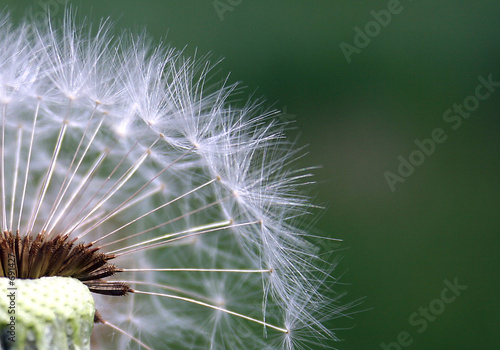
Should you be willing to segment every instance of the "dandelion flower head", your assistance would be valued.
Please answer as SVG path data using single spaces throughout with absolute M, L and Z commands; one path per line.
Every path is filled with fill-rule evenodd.
M 167 47 L 152 47 L 143 35 L 126 34 L 113 39 L 107 23 L 76 25 L 70 13 L 59 27 L 47 20 L 42 23 L 23 22 L 15 27 L 6 14 L 0 15 L 0 151 L 1 234 L 0 244 L 2 280 L 12 276 L 16 283 L 59 277 L 76 280 L 92 293 L 92 340 L 81 340 L 81 349 L 169 348 L 182 349 L 303 349 L 337 337 L 323 322 L 341 315 L 346 307 L 326 297 L 322 291 L 334 265 L 326 265 L 312 235 L 307 234 L 307 218 L 314 207 L 302 186 L 309 184 L 309 170 L 293 166 L 300 153 L 284 135 L 286 124 L 276 118 L 278 112 L 264 109 L 261 102 L 248 102 L 242 106 L 231 102 L 237 85 L 208 83 L 212 64 Z M 41 344 L 36 332 L 28 329 L 23 341 Z M 45 333 L 50 348 L 66 348 Z M 52 295 L 60 292 L 52 285 Z

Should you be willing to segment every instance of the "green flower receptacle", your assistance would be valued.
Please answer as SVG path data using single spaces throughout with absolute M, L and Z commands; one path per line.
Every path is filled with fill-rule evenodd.
M 43 350 L 48 349 L 67 350 L 71 349 L 80 350 L 90 349 L 90 341 L 94 320 L 95 307 L 94 300 L 89 290 L 83 283 L 76 279 L 67 277 L 44 277 L 37 279 L 11 279 L 3 277 L 0 281 L 0 338 L 1 349 L 10 349 L 14 350 L 23 349 Z

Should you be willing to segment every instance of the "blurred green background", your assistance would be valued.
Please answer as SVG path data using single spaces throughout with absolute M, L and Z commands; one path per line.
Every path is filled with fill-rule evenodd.
M 500 258 L 499 213 L 500 87 L 482 102 L 456 130 L 442 119 L 445 111 L 474 93 L 480 76 L 500 82 L 500 1 L 400 1 L 362 1 L 234 0 L 208 1 L 132 0 L 70 1 L 82 16 L 111 17 L 119 31 L 126 28 L 138 31 L 145 28 L 155 42 L 165 41 L 189 53 L 212 54 L 213 58 L 226 58 L 219 64 L 220 78 L 231 72 L 230 81 L 242 81 L 248 88 L 246 93 L 265 96 L 271 106 L 286 110 L 296 127 L 291 136 L 300 136 L 299 144 L 309 144 L 307 163 L 323 166 L 316 173 L 318 200 L 328 208 L 317 224 L 318 228 L 332 236 L 344 239 L 340 268 L 348 293 L 346 301 L 366 297 L 359 310 L 368 309 L 341 323 L 339 335 L 343 341 L 334 345 L 339 349 L 382 349 L 381 344 L 395 342 L 400 332 L 407 331 L 413 343 L 403 349 L 500 349 L 500 299 L 499 262 Z M 409 154 L 417 148 L 413 140 L 430 138 L 434 128 L 442 128 L 448 137 L 403 183 L 396 183 L 392 192 L 384 176 L 387 170 L 397 175 L 400 155 L 408 161 Z M 62 17 L 64 0 L 0 0 L 19 19 L 29 6 L 40 11 L 48 5 L 55 16 Z M 422 333 L 409 322 L 409 316 L 430 304 L 438 314 Z M 356 26 L 364 32 L 366 24 L 373 37 L 347 61 L 340 43 L 355 45 Z M 455 300 L 439 309 L 445 279 L 468 287 Z M 388 6 L 396 12 L 384 26 L 368 24 L 375 19 L 371 11 L 388 10 Z

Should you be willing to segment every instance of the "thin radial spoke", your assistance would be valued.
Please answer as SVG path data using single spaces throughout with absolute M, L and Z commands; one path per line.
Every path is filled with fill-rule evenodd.
M 101 211 L 96 213 L 85 221 L 86 222 L 82 223 L 80 227 L 84 228 L 88 226 L 89 225 L 91 225 L 98 220 L 99 220 L 106 214 L 105 211 Z
M 222 199 L 208 204 L 202 207 L 196 209 L 190 212 L 185 213 L 177 217 L 145 230 L 128 236 L 114 241 L 104 245 L 106 246 L 120 242 L 125 240 L 130 239 L 154 230 L 172 223 L 181 219 L 202 211 L 225 201 L 233 196 L 229 196 Z M 107 237 L 110 234 L 106 234 L 98 239 L 91 244 L 93 244 Z
M 126 205 L 122 207 L 113 214 L 116 215 L 130 208 L 146 199 L 151 197 L 161 192 L 165 189 L 165 185 L 160 185 L 146 193 L 142 196 L 137 198 L 132 201 L 128 202 L 127 205 Z
M 115 193 L 121 189 L 121 187 L 125 185 L 141 166 L 148 156 L 148 154 L 144 154 L 132 168 L 127 171 L 124 175 L 117 184 L 112 190 L 108 191 L 106 195 L 96 204 L 92 210 L 91 209 L 87 215 L 71 230 L 70 229 L 70 234 L 89 217 L 93 214 L 105 204 Z
M 343 239 L 340 239 L 331 237 L 319 236 L 315 235 L 307 234 L 307 237 L 312 238 L 317 238 L 317 239 L 333 241 L 339 242 L 343 242 Z
M 154 350 L 136 338 L 132 335 L 123 330 L 115 325 L 105 320 L 100 321 L 105 325 L 106 325 L 119 332 L 123 334 L 131 339 L 144 348 L 150 350 Z
M 23 131 L 22 126 L 18 126 L 17 140 L 16 157 L 13 176 L 13 180 L 12 189 L 10 217 L 8 230 L 12 232 L 14 216 L 15 206 L 15 202 L 17 186 L 19 171 L 20 159 L 20 155 L 22 143 L 22 137 Z
M 38 98 L 37 103 L 35 110 L 33 121 L 32 130 L 29 147 L 28 152 L 24 182 L 21 200 L 20 207 L 19 217 L 18 218 L 17 231 L 21 231 L 21 224 L 22 216 L 28 181 L 30 166 L 33 147 L 36 127 L 36 125 L 40 108 L 40 101 Z
M 137 171 L 148 156 L 148 154 L 146 151 L 134 164 L 134 165 L 127 170 L 118 180 L 104 195 L 92 209 L 75 224 L 69 229 L 67 234 L 71 234 L 73 232 L 93 214 L 105 204 L 121 187 L 125 185 L 128 181 Z
M 84 211 L 93 201 L 97 196 L 98 194 L 111 179 L 120 167 L 125 161 L 139 142 L 139 140 L 138 139 L 131 147 L 126 154 L 122 157 L 118 163 L 114 168 L 109 174 L 99 188 L 80 210 L 77 216 L 75 217 L 79 217 Z M 68 228 L 72 225 L 68 225 L 62 232 L 66 232 L 70 229 Z M 105 153 L 106 155 L 110 153 L 110 149 L 107 149 Z
M 6 200 L 5 175 L 5 127 L 7 108 L 7 103 L 4 103 L 2 110 L 2 128 L 1 151 L 1 164 L 0 168 L 1 178 L 2 203 L 2 232 L 7 230 Z
M 72 195 L 54 221 L 51 226 L 48 230 L 49 233 L 52 232 L 55 227 L 59 222 L 65 214 L 68 209 L 81 192 L 82 190 L 95 173 L 109 153 L 106 149 L 97 159 L 87 173 L 80 182 L 76 189 L 72 191 Z
M 239 313 L 217 306 L 193 299 L 174 295 L 159 293 L 150 292 L 135 290 L 133 290 L 133 293 L 164 297 L 167 298 L 185 301 L 191 303 L 209 308 L 229 314 L 235 316 L 242 318 L 272 329 L 279 331 L 283 333 L 288 333 L 289 331 L 287 329 L 273 325 L 261 320 L 250 317 L 243 314 Z
M 163 272 L 212 272 L 235 273 L 269 273 L 273 271 L 269 269 L 257 269 L 253 270 L 249 269 L 215 269 L 193 268 L 154 268 L 152 269 L 120 269 L 121 272 L 146 272 L 150 271 Z
M 227 221 L 218 222 L 195 227 L 179 232 L 166 234 L 149 240 L 145 241 L 132 245 L 113 251 L 113 253 L 128 249 L 133 248 L 166 239 L 186 234 L 200 232 L 204 231 L 208 229 L 216 229 L 223 228 L 232 224 L 233 222 L 230 220 L 225 220 Z M 110 243 L 100 246 L 100 249 L 109 245 L 116 243 L 117 241 Z M 93 242 L 97 242 L 97 240 Z
M 67 231 L 68 236 L 73 232 L 90 216 L 97 210 L 105 204 L 121 187 L 125 185 L 128 181 L 136 172 L 147 158 L 153 146 L 159 141 L 160 137 L 153 142 L 153 143 L 134 163 L 131 167 L 129 167 L 111 187 L 101 198 L 94 206 L 92 210 L 91 210 L 85 215 L 75 224 Z M 108 177 L 106 181 L 111 177 L 118 168 L 121 163 L 127 158 L 132 149 L 129 152 L 122 160 Z M 82 210 L 86 208 L 91 202 L 95 196 L 93 196 Z
M 184 157 L 191 152 L 193 148 L 191 148 L 183 154 L 173 161 L 154 176 L 143 185 L 128 198 L 119 205 L 113 210 L 104 218 L 93 226 L 88 230 L 80 234 L 77 238 L 81 238 L 91 231 L 103 223 L 107 220 L 115 215 L 145 188 L 161 175 L 173 165 L 179 161 Z
M 143 285 L 151 287 L 159 288 L 167 290 L 181 294 L 187 295 L 195 298 L 202 299 L 208 302 L 215 303 L 216 301 L 210 298 L 194 292 L 188 291 L 175 287 L 159 284 L 141 281 L 129 280 L 119 280 L 115 281 L 115 280 L 112 282 L 121 282 L 125 283 L 129 285 Z
M 114 215 L 116 215 L 130 208 L 144 200 L 151 197 L 160 192 L 164 190 L 164 186 L 162 184 L 156 188 L 130 202 L 125 206 L 116 211 Z M 100 220 L 108 214 L 104 211 L 90 217 L 80 224 L 80 229 L 84 229 L 85 226 L 92 225 Z
M 212 232 L 234 228 L 250 225 L 259 224 L 262 222 L 260 221 L 254 221 L 256 222 L 251 222 L 238 224 L 211 229 L 192 233 L 179 237 L 172 238 L 165 241 L 152 244 L 148 245 L 149 246 L 140 247 L 123 252 L 113 255 L 117 257 L 127 254 L 134 253 L 141 250 L 148 249 L 168 244 L 175 241 L 192 237 Z M 120 251 L 124 249 L 128 249 L 130 247 L 120 249 Z M 112 254 L 113 252 L 109 252 Z
M 75 151 L 71 162 L 68 168 L 62 184 L 61 185 L 59 192 L 49 214 L 48 218 L 43 226 L 41 230 L 42 232 L 46 230 L 55 214 L 60 204 L 73 180 L 90 147 L 98 132 L 105 118 L 102 118 L 99 124 L 93 134 L 91 138 L 73 171 L 70 177 L 70 174 L 78 154 L 83 144 L 85 137 L 87 134 L 95 114 L 98 104 L 96 104 L 94 108 L 84 131 L 77 147 Z
M 164 186 L 161 185 L 140 197 L 136 198 L 136 199 L 130 202 L 125 206 L 124 206 L 113 214 L 116 215 L 123 211 L 124 211 L 146 199 L 153 196 L 158 193 L 164 190 Z M 90 225 L 94 225 L 94 223 L 100 221 L 109 214 L 103 211 L 88 218 L 80 224 L 80 228 L 83 230 L 86 226 Z M 91 229 L 85 229 L 86 231 Z
M 181 199 L 213 183 L 219 179 L 217 178 L 209 181 L 179 196 L 172 200 L 163 204 L 144 214 L 125 224 L 111 232 L 103 236 L 102 238 L 105 238 L 127 227 L 132 224 L 157 211 L 172 204 Z M 91 230 L 94 229 L 94 226 L 80 235 L 79 238 L 83 237 L 86 234 Z
M 65 119 L 63 122 L 56 144 L 52 158 L 45 178 L 42 186 L 42 190 L 39 194 L 35 207 L 28 226 L 28 234 L 32 232 L 34 226 L 42 204 L 48 188 L 50 184 L 53 173 L 54 172 L 60 150 L 61 150 L 62 144 L 68 125 L 68 121 Z

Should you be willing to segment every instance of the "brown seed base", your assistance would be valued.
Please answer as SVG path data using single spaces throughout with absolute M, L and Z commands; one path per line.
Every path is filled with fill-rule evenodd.
M 24 279 L 34 279 L 53 276 L 71 277 L 79 280 L 87 286 L 91 292 L 101 294 L 115 296 L 122 296 L 133 291 L 127 283 L 108 281 L 104 279 L 122 271 L 108 262 L 116 256 L 100 252 L 98 247 L 94 247 L 90 244 L 75 244 L 75 240 L 69 240 L 68 235 L 60 235 L 50 238 L 41 233 L 33 237 L 29 235 L 22 237 L 17 232 L 16 235 L 4 230 L 0 235 L 0 277 L 4 277 Z M 100 314 L 96 310 L 94 322 L 102 322 Z

